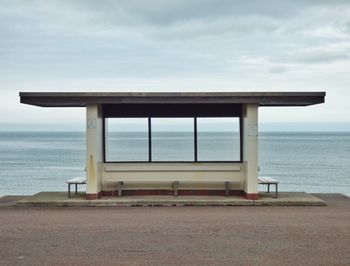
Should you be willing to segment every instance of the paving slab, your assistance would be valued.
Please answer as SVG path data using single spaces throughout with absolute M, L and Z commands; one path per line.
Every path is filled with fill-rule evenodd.
M 0 196 L 0 207 L 9 207 L 16 206 L 18 201 L 31 196 L 19 195 L 2 195 L 4 196 Z
M 32 196 L 21 199 L 17 201 L 17 206 L 30 206 L 53 207 L 76 207 L 91 206 L 95 207 L 102 206 L 251 206 L 255 205 L 260 206 L 265 205 L 274 206 L 272 205 L 283 206 L 324 206 L 326 205 L 325 201 L 310 194 L 303 192 L 282 192 L 279 194 L 279 198 L 272 198 L 271 195 L 263 193 L 261 195 L 260 200 L 248 200 L 243 197 L 237 196 L 224 197 L 222 196 L 180 196 L 176 197 L 172 196 L 134 196 L 112 197 L 103 197 L 97 200 L 85 200 L 85 193 L 80 193 L 71 198 L 67 198 L 67 193 L 63 192 L 41 192 Z
M 44 207 L 55 206 L 129 206 L 242 206 L 253 205 L 253 200 L 248 200 L 242 197 L 231 197 L 209 196 L 180 196 L 176 197 L 170 196 L 134 196 L 112 197 L 103 197 L 97 200 L 85 200 L 85 193 L 81 193 L 72 198 L 67 198 L 67 193 L 61 192 L 41 192 L 30 197 L 17 202 L 17 206 L 40 206 Z
M 302 192 L 280 192 L 278 196 L 278 198 L 272 198 L 270 194 L 265 193 L 261 193 L 259 199 L 260 200 L 254 200 L 254 205 L 266 205 L 271 206 L 275 205 L 280 206 L 326 206 L 326 202 L 322 199 L 318 198 L 318 197 L 308 193 Z

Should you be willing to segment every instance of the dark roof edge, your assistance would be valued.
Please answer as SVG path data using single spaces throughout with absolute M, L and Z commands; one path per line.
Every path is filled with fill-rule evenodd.
M 275 92 L 271 91 L 269 92 L 19 92 L 19 96 L 34 97 L 68 97 L 112 97 L 153 97 L 213 97 L 252 96 L 269 96 L 273 97 L 284 96 L 325 96 L 327 92 L 311 91 L 295 91 Z
M 83 107 L 92 104 L 234 104 L 255 103 L 261 106 L 304 106 L 323 103 L 325 98 L 326 92 L 167 92 L 163 93 L 157 92 L 19 92 L 21 103 L 47 107 Z

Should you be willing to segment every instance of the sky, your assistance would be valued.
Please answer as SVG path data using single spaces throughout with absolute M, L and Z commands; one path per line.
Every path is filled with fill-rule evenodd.
M 310 130 L 321 128 L 344 128 L 350 131 L 350 1 L 313 1 L 305 0 L 263 1 L 207 0 L 97 1 L 81 0 L 61 1 L 0 0 L 0 113 L 0 125 L 2 129 L 11 128 L 57 129 L 62 128 L 84 128 L 85 112 L 84 108 L 43 108 L 20 104 L 18 93 L 24 91 L 215 91 L 326 91 L 326 104 L 304 107 L 260 108 L 259 121 L 265 125 L 279 124 L 291 128 L 298 127 Z

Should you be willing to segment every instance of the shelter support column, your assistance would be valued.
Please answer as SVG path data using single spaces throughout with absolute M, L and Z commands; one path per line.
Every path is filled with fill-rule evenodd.
M 244 175 L 244 193 L 246 198 L 255 200 L 259 198 L 258 189 L 258 110 L 259 104 L 244 104 L 242 108 L 243 128 L 243 153 Z
M 101 189 L 101 180 L 103 161 L 103 120 L 102 105 L 94 104 L 90 105 L 87 105 L 86 110 L 86 177 L 87 181 L 86 188 L 86 199 L 96 199 L 100 197 Z

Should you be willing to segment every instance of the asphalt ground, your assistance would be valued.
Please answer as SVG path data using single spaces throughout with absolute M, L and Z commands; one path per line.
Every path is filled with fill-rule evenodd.
M 0 210 L 0 265 L 350 265 L 350 199 L 339 194 L 317 194 L 317 196 L 325 200 L 328 206 L 301 206 L 297 207 L 289 206 L 177 207 L 68 207 L 64 208 L 12 207 L 10 198 L 3 198 Z

